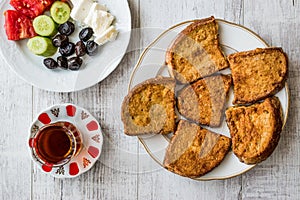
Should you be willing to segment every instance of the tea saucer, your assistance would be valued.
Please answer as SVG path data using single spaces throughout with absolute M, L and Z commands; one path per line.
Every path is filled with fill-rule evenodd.
M 37 117 L 32 123 L 29 130 L 29 141 L 28 141 L 31 157 L 34 163 L 44 172 L 58 178 L 71 178 L 76 177 L 85 172 L 89 170 L 95 163 L 98 159 L 101 153 L 103 141 L 103 137 L 101 128 L 97 120 L 85 109 L 73 104 L 57 104 L 59 105 L 54 105 L 39 113 Z M 59 121 L 64 121 L 69 122 L 75 125 L 77 129 L 81 132 L 82 136 L 83 143 L 83 147 L 80 152 L 67 163 L 59 167 L 50 167 L 39 162 L 35 156 L 32 148 L 34 144 L 34 136 L 40 128 L 47 124 L 57 122 Z

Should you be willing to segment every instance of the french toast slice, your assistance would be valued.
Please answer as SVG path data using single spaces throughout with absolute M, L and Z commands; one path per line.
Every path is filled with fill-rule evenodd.
M 122 105 L 121 118 L 123 122 L 124 126 L 124 133 L 128 135 L 138 135 L 154 133 L 155 134 L 167 134 L 174 131 L 175 127 L 176 116 L 175 111 L 175 81 L 173 78 L 161 77 L 149 79 L 141 83 L 134 87 L 124 99 Z
M 234 89 L 234 97 L 233 104 L 242 104 L 253 103 L 260 100 L 273 95 L 283 88 L 288 72 L 288 63 L 286 55 L 281 48 L 275 47 L 270 48 L 256 48 L 258 49 L 243 52 L 235 53 L 228 56 L 230 67 L 232 74 Z
M 224 112 L 227 98 L 232 81 L 231 75 L 216 75 L 201 79 L 191 84 L 186 86 L 178 92 L 177 101 L 177 106 L 179 113 L 183 115 L 186 118 L 204 125 L 215 127 L 220 126 L 223 115 L 224 117 Z
M 182 31 L 178 35 L 172 43 L 167 50 L 166 55 L 166 62 L 168 66 L 170 74 L 177 79 L 180 83 L 188 83 L 193 82 L 199 79 L 212 74 L 220 70 L 224 69 L 228 67 L 228 62 L 220 48 L 218 36 L 218 24 L 213 16 L 205 19 L 196 20 Z
M 209 172 L 221 163 L 227 153 L 230 149 L 231 143 L 231 139 L 227 137 L 210 131 L 201 127 L 194 123 L 189 122 L 185 120 L 180 120 L 176 131 L 171 140 L 166 152 L 164 162 L 164 167 L 169 170 L 179 175 L 193 178 L 201 176 Z
M 231 107 L 226 110 L 226 118 L 227 124 L 229 128 L 232 141 L 232 149 L 234 153 L 239 159 L 242 162 L 249 164 L 255 164 L 260 162 L 268 158 L 272 153 L 276 147 L 280 138 L 280 133 L 282 129 L 283 123 L 282 111 L 279 99 L 276 97 L 270 97 L 261 102 L 248 106 L 239 106 Z

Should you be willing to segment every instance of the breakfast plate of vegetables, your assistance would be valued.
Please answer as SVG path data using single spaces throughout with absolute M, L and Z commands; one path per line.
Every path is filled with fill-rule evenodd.
M 130 39 L 131 21 L 130 11 L 126 0 L 118 0 L 112 1 L 104 0 L 100 1 L 86 0 L 5 0 L 0 2 L 0 11 L 5 16 L 0 19 L 0 26 L 5 27 L 0 30 L 0 54 L 5 60 L 13 71 L 23 79 L 29 83 L 39 88 L 51 91 L 62 92 L 67 92 L 81 90 L 92 86 L 101 81 L 105 78 L 117 67 L 125 53 Z

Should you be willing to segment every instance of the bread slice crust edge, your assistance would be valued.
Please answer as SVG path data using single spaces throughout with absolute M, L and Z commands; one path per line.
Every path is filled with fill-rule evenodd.
M 194 123 L 184 120 L 180 120 L 179 123 L 178 128 L 172 138 L 166 152 L 164 162 L 164 167 L 168 170 L 173 172 L 179 175 L 192 178 L 196 178 L 202 176 L 211 171 L 215 168 L 220 165 L 229 151 L 231 144 L 231 139 L 223 135 L 216 133 L 210 131 L 201 127 Z M 185 148 L 183 149 L 177 148 L 179 147 L 177 146 Z M 174 153 L 174 147 L 176 150 Z M 185 129 L 186 127 L 188 131 Z
M 288 76 L 288 58 L 285 52 L 279 47 L 269 47 L 265 48 L 257 48 L 253 50 L 235 53 L 228 56 L 228 59 L 232 74 L 233 81 L 234 87 L 234 97 L 233 104 L 252 104 L 258 101 L 262 100 L 275 94 L 284 87 Z M 245 75 L 241 75 L 245 69 L 241 70 L 242 69 L 236 70 L 234 68 L 236 65 L 235 61 L 237 58 L 254 57 L 257 55 L 268 54 L 268 53 L 277 52 L 279 56 L 283 56 L 283 63 L 279 63 L 283 68 L 279 75 L 281 79 L 272 83 L 261 83 L 264 84 L 272 84 L 271 87 L 264 92 L 258 93 L 252 96 L 247 95 L 247 93 L 245 98 L 245 90 L 240 90 L 239 87 L 240 82 L 245 80 Z M 251 90 L 257 89 L 248 84 Z M 246 79 L 250 79 L 252 77 L 247 75 Z M 254 82 L 260 81 L 259 79 L 255 79 Z M 261 66 L 264 67 L 266 66 Z
M 225 55 L 223 51 L 221 50 L 219 42 L 218 33 L 217 34 L 217 38 L 214 45 L 216 46 L 218 52 L 216 53 L 220 53 L 224 60 L 223 64 L 215 67 L 218 69 L 214 69 L 213 72 L 206 74 L 202 75 L 198 75 L 197 78 L 192 78 L 192 80 L 187 80 L 186 77 L 182 76 L 180 73 L 176 72 L 175 67 L 176 67 L 173 62 L 173 57 L 175 53 L 174 49 L 183 39 L 187 38 L 187 35 L 194 30 L 199 26 L 205 25 L 207 24 L 214 23 L 218 31 L 218 24 L 213 16 L 210 16 L 212 17 L 196 20 L 194 20 L 193 23 L 188 26 L 177 35 L 177 36 L 169 46 L 166 52 L 166 56 L 165 57 L 167 66 L 168 66 L 169 71 L 170 75 L 176 79 L 178 83 L 190 83 L 195 81 L 201 78 L 212 75 L 212 74 L 228 67 L 229 67 L 229 65 Z
M 175 122 L 177 117 L 175 113 L 175 90 L 174 92 L 175 85 L 175 81 L 173 78 L 167 77 L 158 77 L 156 78 L 152 78 L 138 84 L 130 90 L 130 91 L 125 97 L 122 103 L 121 110 L 121 119 L 123 123 L 124 127 L 124 133 L 127 135 L 134 136 L 138 135 L 151 134 L 167 134 L 174 131 L 175 127 Z M 165 124 L 162 119 L 159 126 L 164 126 L 159 130 L 154 130 L 154 131 L 149 128 L 141 126 L 136 125 L 138 126 L 134 127 L 138 130 L 132 130 L 133 121 L 131 117 L 132 117 L 129 111 L 129 107 L 131 98 L 136 94 L 142 91 L 145 87 L 149 86 L 150 85 L 161 85 L 167 88 L 173 100 L 171 100 L 172 107 L 170 110 L 166 110 L 167 115 L 165 119 L 166 120 L 171 120 L 172 127 L 169 127 L 169 130 L 166 130 Z M 157 122 L 152 122 L 155 123 Z
M 232 149 L 234 153 L 239 159 L 242 162 L 248 164 L 256 164 L 261 162 L 267 159 L 273 152 L 278 144 L 283 125 L 283 115 L 282 110 L 279 99 L 276 97 L 270 97 L 261 102 L 248 106 L 237 106 L 231 107 L 226 110 L 226 121 L 229 128 L 232 141 Z M 255 115 L 258 111 L 261 115 L 266 114 L 270 114 L 267 122 L 265 122 L 258 116 Z M 253 148 L 258 148 L 258 150 L 252 152 Z M 268 132 L 258 132 L 262 130 Z

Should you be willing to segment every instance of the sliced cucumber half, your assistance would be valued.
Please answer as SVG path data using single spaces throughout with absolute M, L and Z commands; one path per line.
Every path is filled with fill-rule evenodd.
M 61 24 L 65 23 L 70 18 L 70 14 L 71 10 L 69 5 L 67 3 L 59 1 L 57 1 L 53 3 L 50 9 L 50 12 L 51 16 L 56 23 Z
M 55 23 L 52 19 L 52 18 L 46 15 L 41 15 L 37 17 L 33 20 L 33 26 L 35 31 L 38 35 L 45 36 L 52 36 L 56 34 L 57 32 L 56 24 Z
M 37 55 L 46 57 L 51 56 L 55 54 L 57 50 L 57 48 L 53 46 L 51 39 L 44 37 L 38 36 L 36 36 L 28 40 L 27 45 L 30 51 Z

